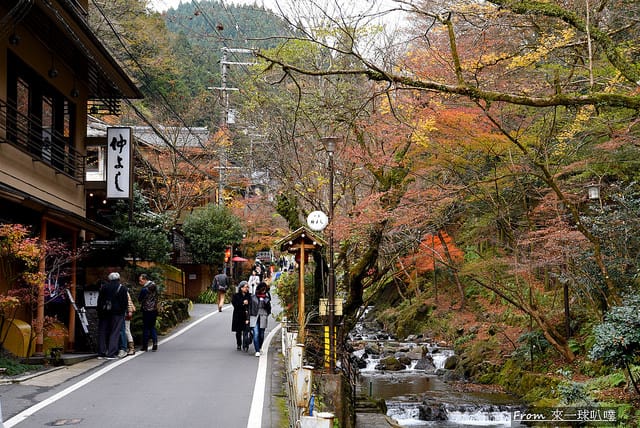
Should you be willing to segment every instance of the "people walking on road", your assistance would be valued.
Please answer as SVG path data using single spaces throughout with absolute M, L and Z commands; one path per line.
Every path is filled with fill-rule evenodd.
M 119 339 L 119 351 L 117 357 L 120 358 L 127 356 L 127 344 L 126 331 L 125 322 L 123 321 L 120 332 Z M 125 314 L 125 319 L 126 317 L 126 312 Z
M 125 315 L 125 321 L 124 321 L 127 346 L 126 351 L 128 355 L 134 355 L 135 353 L 134 340 L 131 331 L 131 321 L 133 317 L 133 313 L 137 310 L 136 309 L 135 305 L 128 289 L 127 290 L 127 296 L 128 306 L 127 311 Z
M 136 352 L 133 348 L 133 338 L 130 329 L 130 323 L 135 307 L 131 298 L 128 288 L 125 286 L 126 293 L 127 297 L 127 308 L 122 326 L 120 337 L 119 349 L 118 358 L 123 358 L 128 355 L 132 355 Z
M 259 279 L 259 282 L 262 282 L 264 278 L 265 274 L 265 268 L 261 261 L 257 259 L 256 259 L 253 270 L 254 270 Z
M 249 346 L 249 336 L 250 320 L 249 311 L 251 300 L 251 294 L 249 289 L 249 285 L 247 281 L 240 281 L 238 292 L 233 295 L 232 300 L 233 311 L 232 320 L 232 331 L 235 332 L 237 350 L 243 349 L 246 352 Z
M 267 326 L 268 318 L 271 313 L 271 297 L 268 291 L 268 285 L 264 282 L 260 282 L 257 287 L 254 295 L 252 296 L 250 308 L 250 324 L 253 329 L 253 342 L 256 356 L 260 357 L 261 348 L 264 341 L 264 334 Z
M 212 284 L 212 291 L 217 292 L 218 298 L 218 311 L 222 312 L 225 297 L 229 284 L 229 279 L 225 272 L 223 268 L 219 268 L 218 273 L 214 278 Z
M 99 358 L 114 359 L 118 358 L 121 331 L 124 323 L 125 312 L 127 308 L 126 288 L 120 282 L 120 276 L 118 272 L 113 272 L 108 275 L 108 282 L 101 287 L 99 291 L 97 304 L 98 324 L 98 350 Z
M 159 302 L 158 286 L 151 280 L 147 274 L 144 273 L 139 275 L 139 283 L 143 286 L 139 294 L 138 299 L 142 311 L 143 321 L 143 327 L 141 351 L 148 351 L 148 343 L 151 338 L 152 341 L 152 351 L 157 351 L 158 347 L 158 339 L 156 327 L 156 322 L 158 314 Z
M 260 278 L 257 273 L 255 269 L 253 269 L 251 274 L 248 280 L 248 285 L 249 283 L 250 290 L 249 290 L 251 294 L 254 294 L 255 292 L 256 287 L 260 281 Z

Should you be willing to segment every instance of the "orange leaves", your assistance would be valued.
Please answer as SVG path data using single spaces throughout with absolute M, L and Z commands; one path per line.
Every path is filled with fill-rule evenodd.
M 225 126 L 218 129 L 214 135 L 213 139 L 218 146 L 223 147 L 231 147 L 233 143 L 230 132 L 229 128 Z
M 24 263 L 27 267 L 32 268 L 37 266 L 39 260 L 42 255 L 42 249 L 37 238 L 33 238 L 29 236 L 29 229 L 25 226 L 17 224 L 4 224 L 0 226 L 0 256 L 3 264 L 18 260 Z
M 27 284 L 34 287 L 43 287 L 46 279 L 46 274 L 42 272 L 26 272 L 21 276 Z
M 451 265 L 453 263 L 459 263 L 463 261 L 464 255 L 463 251 L 457 247 L 452 238 L 446 232 L 442 231 L 436 234 L 425 234 L 422 239 L 416 252 L 402 258 L 402 264 L 405 266 L 413 266 L 418 274 L 433 271 L 438 265 L 443 266 Z
M 18 307 L 21 303 L 19 299 L 13 296 L 5 295 L 0 295 L 0 314 L 6 314 L 11 311 Z
M 28 227 L 18 224 L 1 224 L 0 229 L 0 264 L 1 276 L 7 281 L 9 288 L 7 295 L 0 295 L 0 312 L 6 315 L 8 310 L 14 309 L 17 305 L 33 302 L 37 294 L 35 290 L 44 285 L 45 274 L 38 271 L 40 259 L 45 256 L 45 247 L 41 245 L 37 238 L 30 237 L 30 231 Z

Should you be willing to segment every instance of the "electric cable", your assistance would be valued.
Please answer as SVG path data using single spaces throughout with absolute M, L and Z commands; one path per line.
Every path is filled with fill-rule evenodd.
M 147 124 L 153 131 L 177 156 L 185 161 L 189 165 L 208 179 L 216 179 L 211 175 L 203 170 L 178 148 L 165 137 L 158 129 L 135 105 L 131 100 L 125 98 L 125 102 L 130 106 L 137 116 Z M 109 27 L 112 31 L 127 54 L 140 70 L 147 81 L 151 80 L 142 66 L 125 44 L 115 29 L 114 25 L 106 15 L 103 10 L 96 2 L 96 0 L 92 1 Z M 195 137 L 203 149 L 205 146 L 197 135 L 191 132 L 191 129 L 177 112 L 173 108 L 170 103 L 159 90 L 158 92 L 165 103 L 167 108 L 176 116 L 189 132 L 189 134 Z
M 115 27 L 111 21 L 106 15 L 101 6 L 99 6 L 96 0 L 92 0 L 92 2 L 99 12 L 128 56 L 139 69 L 143 76 L 148 87 L 153 87 L 149 83 L 151 82 L 151 78 L 144 69 L 137 59 L 126 45 L 116 30 Z M 206 147 L 197 135 L 192 133 L 191 128 L 177 111 L 173 107 L 164 94 L 156 89 L 151 92 L 153 92 L 160 96 L 165 106 L 178 120 L 189 132 L 190 135 L 194 136 L 202 148 Z M 162 139 L 166 141 L 163 135 Z M 156 128 L 153 132 L 157 132 Z

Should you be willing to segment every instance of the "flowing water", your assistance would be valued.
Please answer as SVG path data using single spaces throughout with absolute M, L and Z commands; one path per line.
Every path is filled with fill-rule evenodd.
M 446 360 L 454 354 L 452 350 L 439 347 L 428 342 L 410 341 L 397 341 L 382 332 L 373 330 L 360 323 L 351 335 L 352 342 L 358 350 L 353 353 L 353 357 L 360 362 L 359 389 L 360 395 L 367 395 L 375 399 L 384 399 L 387 407 L 387 415 L 397 421 L 400 425 L 410 427 L 461 427 L 470 426 L 493 427 L 513 427 L 524 426 L 512 421 L 512 412 L 522 408 L 515 397 L 506 394 L 485 392 L 460 392 L 455 390 L 450 382 L 445 381 L 448 371 L 444 369 Z M 383 358 L 390 355 L 410 361 L 404 369 L 397 371 L 384 370 L 381 364 Z

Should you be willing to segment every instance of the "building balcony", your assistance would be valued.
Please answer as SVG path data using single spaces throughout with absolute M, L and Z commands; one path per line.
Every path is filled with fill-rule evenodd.
M 71 137 L 64 135 L 71 130 L 61 132 L 43 125 L 40 119 L 25 115 L 4 101 L 0 99 L 0 143 L 7 143 L 30 155 L 34 162 L 41 162 L 50 166 L 55 172 L 69 177 L 79 183 L 84 183 L 85 177 L 85 157 L 71 145 Z

